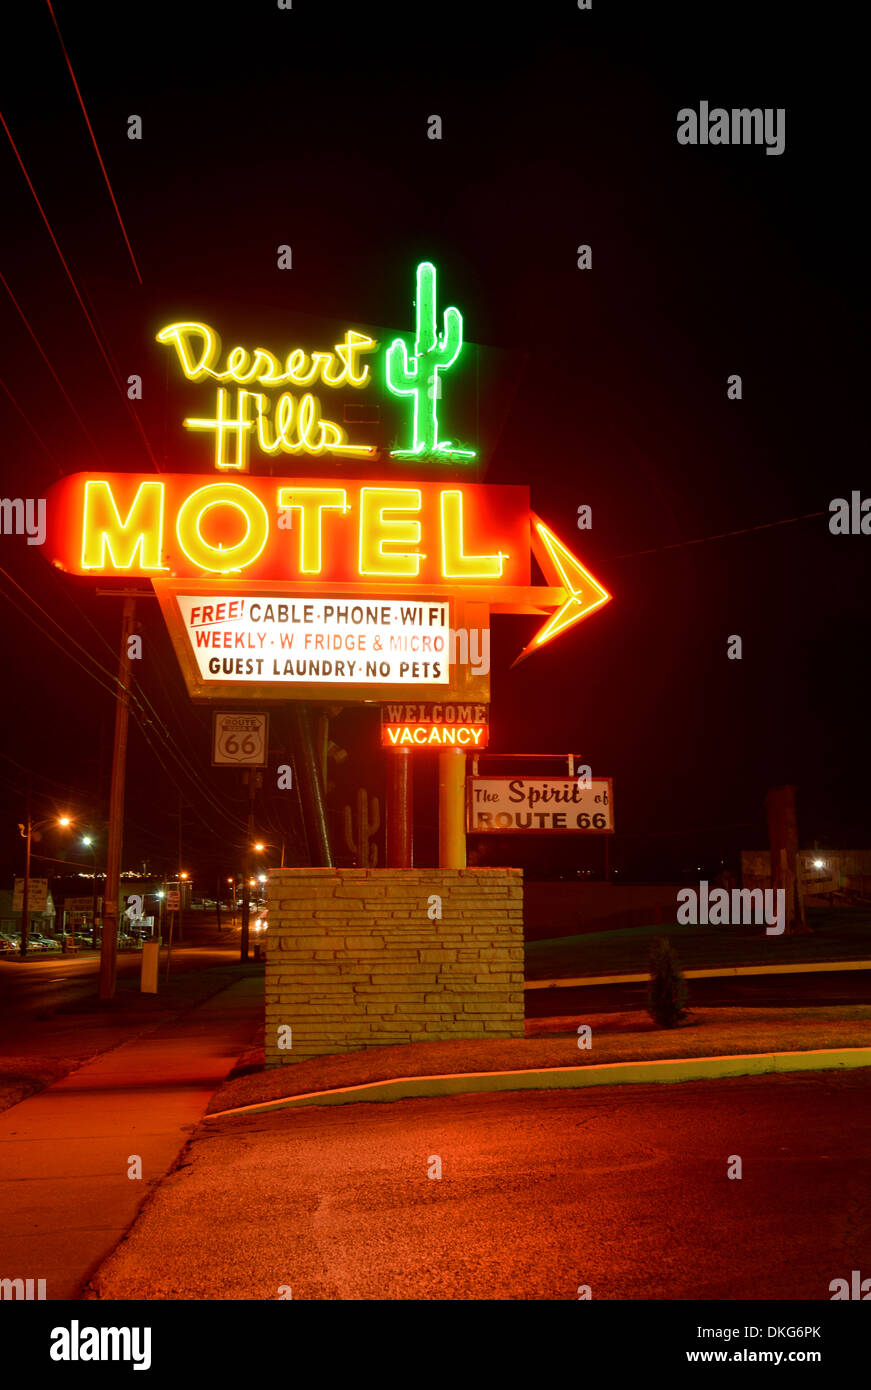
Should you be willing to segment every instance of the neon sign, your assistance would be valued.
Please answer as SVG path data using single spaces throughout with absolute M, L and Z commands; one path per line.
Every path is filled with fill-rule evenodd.
M 47 510 L 49 551 L 55 565 L 74 574 L 158 578 L 221 576 L 261 580 L 292 580 L 374 586 L 435 586 L 440 593 L 464 585 L 480 586 L 484 598 L 495 587 L 530 584 L 530 539 L 528 491 L 525 487 L 469 484 L 445 487 L 423 481 L 410 488 L 382 482 L 348 480 L 339 488 L 315 479 L 248 477 L 244 484 L 236 480 L 204 481 L 202 475 L 166 474 L 155 477 L 116 473 L 99 476 L 75 474 L 53 485 Z
M 415 725 L 382 725 L 382 746 L 391 747 L 440 747 L 454 746 L 473 749 L 478 749 L 487 745 L 487 726 L 457 725 L 434 725 L 428 726 L 413 724 Z
M 439 441 L 438 420 L 438 405 L 441 394 L 441 376 L 458 360 L 463 344 L 463 319 L 456 307 L 445 308 L 443 315 L 443 332 L 439 336 L 436 326 L 436 269 L 429 261 L 418 264 L 416 275 L 416 328 L 414 354 L 410 356 L 403 339 L 394 339 L 386 353 L 387 387 L 394 395 L 411 397 L 413 401 L 413 441 L 410 448 L 391 450 L 391 457 L 403 459 L 421 459 L 430 458 L 471 460 L 477 452 L 456 447 L 451 441 Z
M 553 586 L 559 586 L 566 596 L 512 664 L 516 665 L 572 625 L 588 616 L 610 600 L 611 596 L 589 571 L 533 512 L 530 518 L 532 523 L 531 542 L 534 554 L 545 576 Z
M 191 383 L 216 382 L 214 413 L 184 418 L 186 429 L 214 434 L 214 467 L 219 471 L 248 472 L 252 444 L 268 457 L 279 454 L 373 458 L 379 453 L 375 445 L 354 444 L 338 422 L 325 417 L 315 388 L 364 390 L 374 383 L 367 359 L 380 345 L 372 336 L 349 328 L 331 351 L 311 351 L 297 346 L 281 358 L 265 347 L 232 346 L 224 356 L 220 336 L 212 326 L 198 321 L 179 321 L 165 326 L 155 335 L 158 342 L 175 350 L 182 373 Z M 416 325 L 413 352 L 397 337 L 384 352 L 386 385 L 391 395 L 412 400 L 412 446 L 391 451 L 392 458 L 410 460 L 472 460 L 477 452 L 439 439 L 439 408 L 443 376 L 459 360 L 463 346 L 463 317 L 453 305 L 443 310 L 441 334 L 436 325 L 436 269 L 430 262 L 421 262 L 416 271 Z M 273 399 L 267 392 L 286 387 Z
M 488 723 L 489 707 L 486 703 L 461 703 L 415 704 L 382 705 L 381 743 L 383 747 L 431 748 L 456 747 L 480 750 L 487 746 L 489 731 Z
M 374 446 L 350 444 L 342 427 L 322 417 L 320 399 L 307 390 L 298 398 L 284 390 L 274 404 L 264 392 L 247 389 L 252 383 L 272 388 L 289 384 L 303 388 L 319 382 L 332 390 L 346 385 L 363 389 L 370 381 L 369 365 L 360 363 L 361 356 L 376 349 L 376 340 L 350 329 L 331 352 L 307 352 L 299 347 L 288 354 L 283 365 L 267 348 L 235 346 L 228 352 L 223 370 L 215 369 L 221 354 L 221 337 L 207 324 L 190 321 L 167 325 L 156 335 L 159 342 L 175 347 L 184 376 L 198 383 L 209 378 L 219 383 L 232 382 L 239 387 L 232 402 L 230 390 L 219 384 L 214 417 L 189 417 L 183 422 L 188 429 L 215 432 L 214 466 L 218 470 L 248 472 L 249 444 L 253 437 L 264 454 L 273 455 L 277 453 L 373 457 L 377 451 Z

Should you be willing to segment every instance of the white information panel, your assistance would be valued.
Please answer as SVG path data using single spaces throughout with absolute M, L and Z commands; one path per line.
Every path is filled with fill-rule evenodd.
M 382 600 L 361 601 L 339 597 L 274 598 L 178 595 L 177 603 L 202 681 L 250 683 L 277 682 L 289 684 L 449 685 L 450 604 L 446 601 Z

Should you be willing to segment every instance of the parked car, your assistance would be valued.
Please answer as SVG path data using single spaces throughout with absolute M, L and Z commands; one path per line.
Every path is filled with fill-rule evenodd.
M 10 954 L 20 950 L 20 940 L 17 940 L 8 934 L 4 933 L 0 935 L 0 954 Z
M 61 947 L 59 941 L 52 937 L 45 936 L 41 933 L 31 931 L 28 936 L 28 947 L 34 951 L 45 952 L 60 951 Z

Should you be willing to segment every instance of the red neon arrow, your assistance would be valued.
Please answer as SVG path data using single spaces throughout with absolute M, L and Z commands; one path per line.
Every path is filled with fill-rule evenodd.
M 514 666 L 562 632 L 608 602 L 611 596 L 604 588 L 535 513 L 531 513 L 531 543 L 534 554 L 550 586 L 560 586 L 567 594 L 566 599 L 549 618 L 512 664 Z

